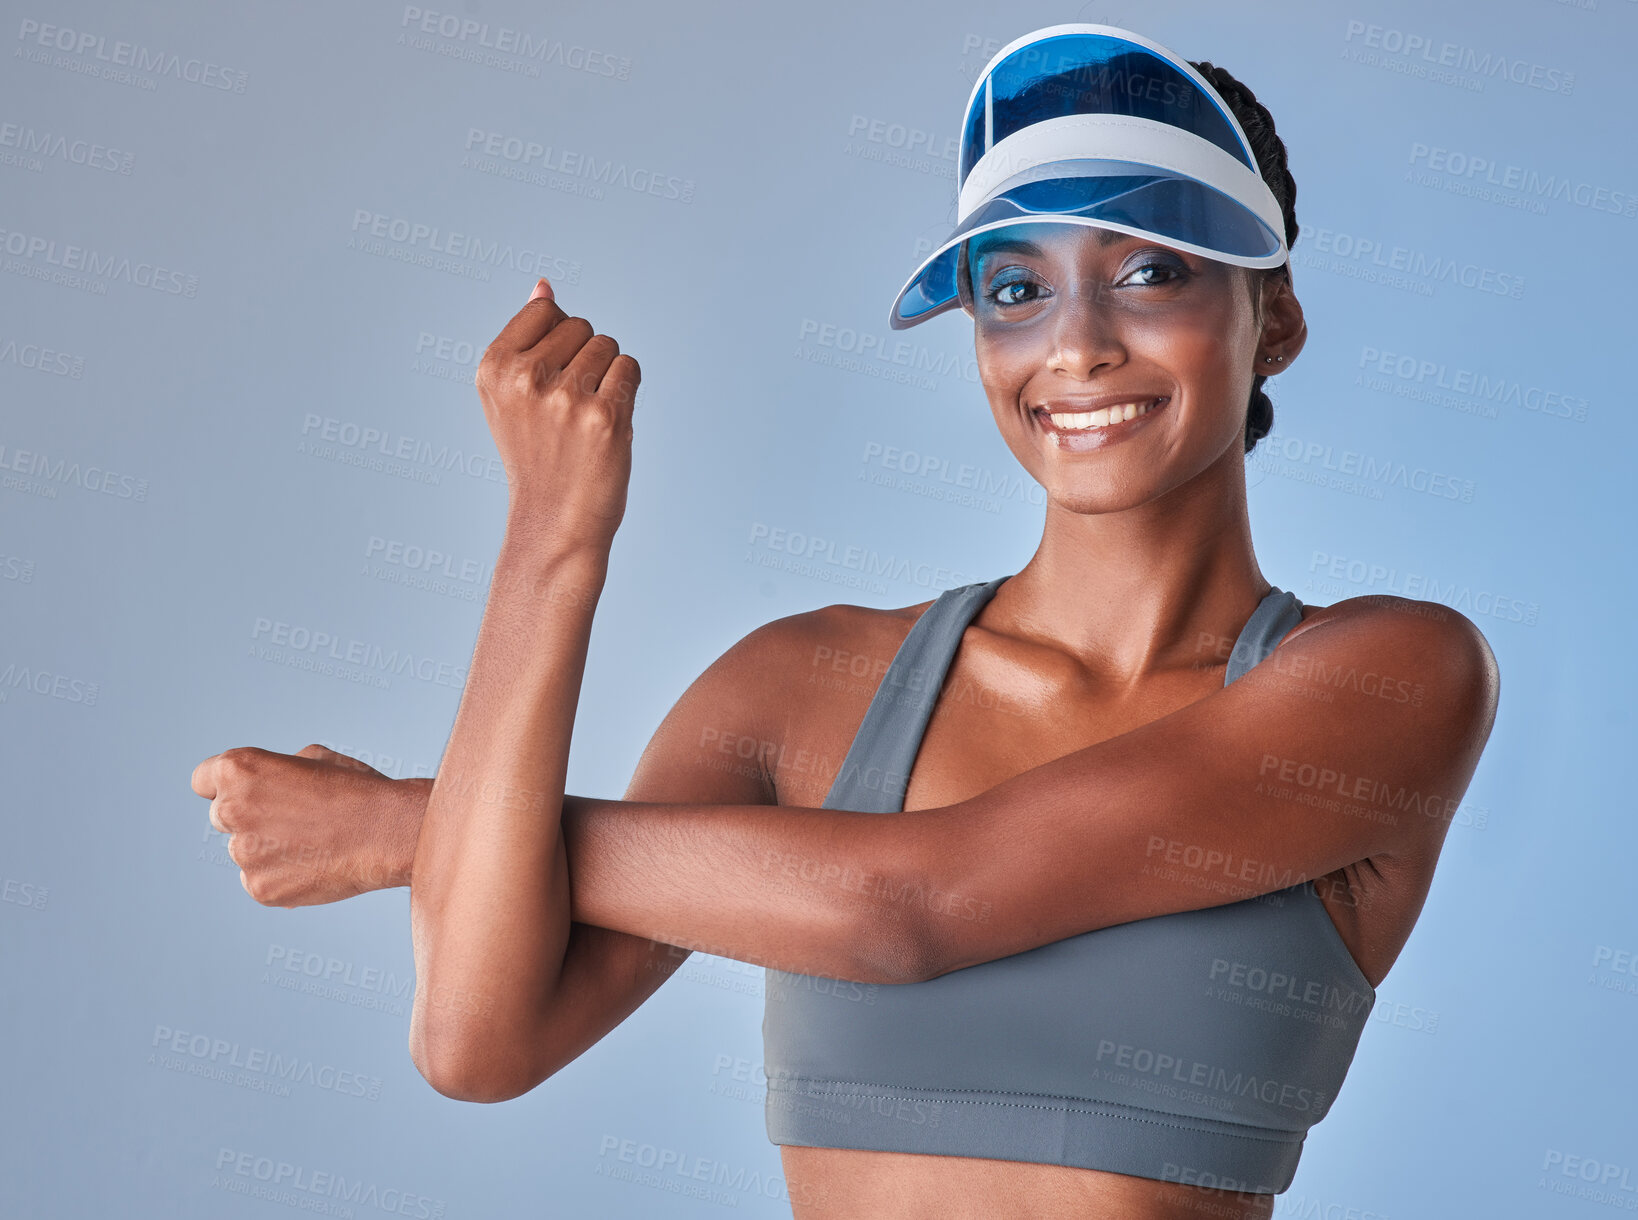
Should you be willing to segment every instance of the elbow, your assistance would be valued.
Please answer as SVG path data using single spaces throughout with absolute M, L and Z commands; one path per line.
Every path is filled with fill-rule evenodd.
M 435 1091 L 452 1100 L 490 1104 L 516 1099 L 540 1083 L 529 1066 L 515 1056 L 496 1052 L 499 1047 L 527 1045 L 526 1041 L 469 1025 L 451 1028 L 448 1023 L 412 1021 L 409 1050 L 416 1069 Z
M 935 811 L 939 822 L 934 832 L 922 817 L 906 814 L 883 820 L 883 833 L 892 837 L 881 849 L 881 858 L 888 862 L 879 874 L 872 901 L 859 903 L 847 943 L 852 946 L 856 980 L 870 983 L 901 984 L 925 982 L 968 964 L 978 929 L 990 919 L 989 903 L 970 898 L 971 889 L 956 862 L 969 858 L 952 838 L 958 830 L 982 831 L 983 810 L 972 802 Z
M 941 821 L 936 834 L 926 832 L 911 818 L 893 819 L 909 835 L 898 844 L 899 884 L 883 887 L 868 926 L 857 929 L 852 942 L 866 952 L 862 967 L 872 973 L 869 981 L 896 984 L 925 982 L 998 955 L 990 951 L 992 904 L 975 896 L 972 871 L 962 862 L 982 857 L 982 846 L 988 825 L 986 808 L 971 800 L 935 812 Z M 981 846 L 967 848 L 958 833 Z
M 854 981 L 872 984 L 902 984 L 924 982 L 950 970 L 946 947 L 937 936 L 929 914 L 920 903 L 902 902 L 890 904 L 886 909 L 874 909 L 853 929 L 848 941 L 854 948 L 850 970 Z

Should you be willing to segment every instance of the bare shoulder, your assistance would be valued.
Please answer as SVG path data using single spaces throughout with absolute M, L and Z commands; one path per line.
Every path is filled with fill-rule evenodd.
M 770 661 L 808 661 L 810 650 L 841 649 L 871 650 L 887 644 L 896 649 L 920 615 L 932 604 L 930 600 L 909 606 L 894 608 L 876 608 L 847 603 L 831 604 L 770 621 L 745 638 Z
M 1460 612 L 1436 602 L 1389 595 L 1362 595 L 1325 606 L 1304 605 L 1302 620 L 1281 639 L 1282 644 L 1310 630 L 1323 626 L 1344 624 L 1380 643 L 1399 642 L 1404 648 L 1425 648 L 1479 671 L 1498 672 L 1492 649 L 1477 625 Z
M 895 654 L 918 618 L 932 602 L 894 608 L 873 608 L 841 602 L 771 620 L 747 634 L 717 663 L 735 689 L 733 697 L 754 705 L 766 781 L 777 805 L 819 807 Z
M 1443 714 L 1444 745 L 1480 750 L 1490 734 L 1499 700 L 1499 668 L 1489 642 L 1475 623 L 1458 611 L 1435 602 L 1388 595 L 1365 595 L 1318 607 L 1305 606 L 1303 619 L 1279 641 L 1282 647 L 1300 638 L 1324 648 L 1326 664 L 1369 667 L 1387 679 L 1419 692 L 1415 702 L 1420 707 L 1424 691 L 1433 707 Z
M 736 645 L 747 680 L 757 682 L 764 697 L 793 713 L 808 705 L 817 691 L 851 690 L 867 683 L 873 692 L 909 631 L 931 602 L 927 601 L 904 607 L 875 608 L 846 603 L 833 604 L 775 619 L 753 630 Z

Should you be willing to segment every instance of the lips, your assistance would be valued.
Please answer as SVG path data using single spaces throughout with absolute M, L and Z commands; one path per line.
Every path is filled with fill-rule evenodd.
M 1097 399 L 1059 399 L 1031 407 L 1031 415 L 1037 424 L 1060 449 L 1078 450 L 1099 448 L 1136 432 L 1153 416 L 1166 408 L 1171 400 L 1169 394 L 1152 397 L 1104 395 Z

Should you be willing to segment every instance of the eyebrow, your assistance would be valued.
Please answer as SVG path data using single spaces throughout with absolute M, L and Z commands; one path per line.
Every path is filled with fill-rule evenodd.
M 1009 237 L 985 243 L 981 239 L 975 239 L 973 253 L 975 262 L 987 255 L 1006 252 L 1012 252 L 1034 257 L 1044 257 L 1044 251 L 1036 244 L 1023 238 Z M 1099 246 L 1108 246 L 1131 235 L 1118 231 L 1096 227 Z

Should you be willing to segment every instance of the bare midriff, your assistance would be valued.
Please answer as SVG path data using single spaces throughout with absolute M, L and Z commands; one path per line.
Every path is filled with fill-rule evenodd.
M 1264 1220 L 1273 1215 L 1273 1194 L 1250 1195 L 1081 1168 L 1004 1160 L 786 1145 L 780 1149 L 794 1220 L 830 1220 L 866 1216 L 889 1216 L 897 1220 L 1185 1220 Z

